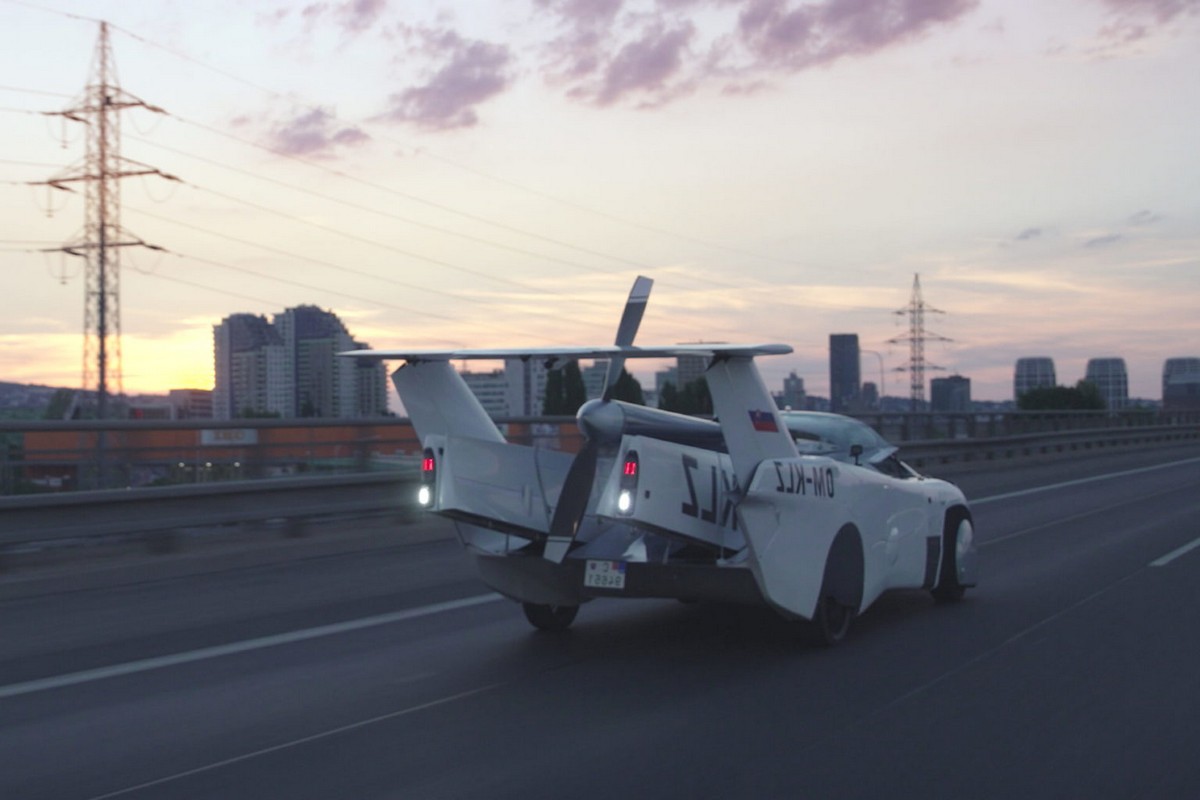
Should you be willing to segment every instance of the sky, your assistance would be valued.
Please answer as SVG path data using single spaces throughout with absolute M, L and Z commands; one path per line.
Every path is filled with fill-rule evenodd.
M 83 379 L 85 263 L 56 249 L 85 240 L 83 181 L 55 191 L 44 182 L 84 174 L 86 127 L 57 113 L 78 107 L 95 78 L 99 20 L 108 21 L 116 80 L 130 108 L 119 113 L 121 168 L 141 174 L 120 179 L 120 222 L 127 240 L 157 246 L 120 248 L 120 387 L 131 394 L 213 386 L 212 326 L 231 313 L 273 314 L 303 303 L 337 312 L 356 338 L 376 348 L 611 344 L 626 294 L 639 273 L 657 281 L 637 342 L 784 342 L 796 352 L 758 361 L 770 389 L 795 371 L 811 394 L 828 395 L 828 334 L 855 332 L 864 351 L 861 373 L 893 395 L 908 395 L 908 306 L 917 273 L 928 303 L 926 361 L 971 378 L 974 399 L 1011 400 L 1013 364 L 1021 356 L 1051 356 L 1061 384 L 1074 385 L 1090 357 L 1124 357 L 1133 397 L 1160 398 L 1163 360 L 1200 353 L 1200 0 L 520 0 L 407 2 L 403 0 L 230 1 L 0 0 L 0 261 L 8 290 L 0 293 L 0 380 L 78 387 Z M 662 364 L 637 363 L 644 384 Z

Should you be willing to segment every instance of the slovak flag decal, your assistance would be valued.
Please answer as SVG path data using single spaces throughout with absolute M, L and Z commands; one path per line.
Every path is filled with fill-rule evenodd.
M 755 410 L 749 410 L 749 414 L 752 425 L 755 431 L 762 432 L 778 432 L 777 422 L 774 413 L 769 411 Z

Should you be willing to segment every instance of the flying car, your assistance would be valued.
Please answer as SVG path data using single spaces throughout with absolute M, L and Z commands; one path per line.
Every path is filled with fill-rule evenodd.
M 777 410 L 754 359 L 793 352 L 786 344 L 696 344 L 643 347 L 633 344 L 653 283 L 641 276 L 634 283 L 612 346 L 443 350 L 358 350 L 342 356 L 404 361 L 391 377 L 424 449 L 417 501 L 424 509 L 453 521 L 459 540 L 476 561 L 483 582 L 521 605 L 530 624 L 542 630 L 563 630 L 573 622 L 581 604 L 596 598 L 670 598 L 766 604 L 789 618 L 811 621 L 826 644 L 843 640 L 854 619 L 889 589 L 925 589 L 940 601 L 957 600 L 976 583 L 977 563 L 971 511 L 963 494 L 954 484 L 919 474 L 897 457 L 897 450 L 866 424 L 840 415 Z M 538 359 L 553 368 L 573 359 L 608 359 L 603 396 L 581 406 L 576 417 L 585 442 L 576 454 L 508 442 L 451 364 L 459 359 Z M 627 359 L 706 356 L 705 378 L 713 400 L 713 421 L 613 400 L 613 387 Z

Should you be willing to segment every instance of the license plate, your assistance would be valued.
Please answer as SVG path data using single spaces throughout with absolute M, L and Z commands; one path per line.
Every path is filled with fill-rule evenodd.
M 589 559 L 586 564 L 584 583 L 586 587 L 620 590 L 625 589 L 626 563 L 621 561 L 593 560 Z

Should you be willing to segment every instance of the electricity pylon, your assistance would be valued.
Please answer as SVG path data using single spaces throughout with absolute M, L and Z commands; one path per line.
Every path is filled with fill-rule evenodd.
M 925 400 L 925 371 L 930 370 L 941 370 L 945 367 L 928 364 L 925 359 L 924 351 L 925 341 L 939 341 L 948 342 L 953 340 L 938 334 L 926 331 L 924 324 L 925 313 L 945 314 L 942 310 L 934 308 L 926 304 L 923 297 L 918 274 L 914 274 L 913 288 L 909 303 L 904 307 L 894 312 L 895 315 L 906 315 L 909 320 L 909 331 L 907 335 L 895 337 L 888 342 L 893 344 L 907 342 L 910 347 L 910 358 L 908 366 L 896 367 L 896 371 L 906 371 L 910 373 L 910 389 L 911 411 L 918 411 L 923 407 Z
M 74 108 L 48 114 L 83 123 L 88 127 L 85 161 L 42 183 L 59 190 L 74 191 L 69 184 L 84 182 L 86 207 L 84 229 L 75 239 L 57 250 L 86 259 L 82 390 L 86 392 L 95 387 L 98 419 L 107 418 L 110 386 L 114 378 L 118 394 L 123 393 L 120 334 L 120 249 L 131 245 L 161 250 L 124 230 L 120 224 L 120 179 L 140 175 L 157 175 L 169 180 L 179 180 L 150 166 L 122 158 L 120 154 L 120 110 L 138 107 L 157 113 L 166 113 L 119 88 L 111 50 L 107 23 L 101 21 L 99 39 L 95 50 L 91 82 L 86 88 L 82 99 Z M 93 383 L 92 358 L 95 357 L 95 383 Z

